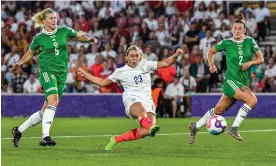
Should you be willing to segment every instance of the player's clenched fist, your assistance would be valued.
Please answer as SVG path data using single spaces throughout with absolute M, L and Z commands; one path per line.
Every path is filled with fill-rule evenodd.
M 242 69 L 243 71 L 248 69 L 252 64 L 252 62 L 250 61 L 245 63 L 244 63 L 242 67 Z
M 82 68 L 78 68 L 77 73 L 78 75 L 83 76 L 84 76 L 84 73 L 86 73 Z

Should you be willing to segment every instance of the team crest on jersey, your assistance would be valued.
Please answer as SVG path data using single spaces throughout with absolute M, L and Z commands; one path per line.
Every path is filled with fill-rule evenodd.
M 52 77 L 50 78 L 55 79 L 55 76 L 53 75 L 50 76 Z

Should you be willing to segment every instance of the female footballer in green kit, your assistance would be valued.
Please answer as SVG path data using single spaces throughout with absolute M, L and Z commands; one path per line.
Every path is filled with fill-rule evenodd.
M 249 67 L 252 65 L 257 65 L 263 63 L 264 61 L 262 54 L 258 46 L 253 38 L 245 35 L 246 27 L 243 14 L 239 14 L 236 18 L 231 25 L 231 29 L 233 34 L 233 37 L 224 40 L 220 42 L 209 50 L 208 55 L 208 60 L 210 68 L 211 73 L 217 72 L 217 68 L 213 63 L 213 57 L 216 52 L 225 51 L 226 53 L 226 57 L 227 69 L 225 78 L 223 82 L 223 91 L 224 93 L 219 101 L 215 107 L 207 111 L 205 115 L 196 123 L 191 123 L 189 127 L 190 131 L 189 139 L 189 143 L 192 144 L 194 143 L 196 134 L 198 130 L 206 124 L 208 119 L 212 116 L 221 114 L 233 105 L 237 99 L 245 103 L 241 106 L 232 126 L 229 130 L 229 134 L 237 140 L 242 141 L 239 131 L 239 127 L 247 115 L 250 111 L 257 103 L 257 99 L 253 92 L 248 88 L 250 84 Z M 255 59 L 252 58 L 256 55 Z
M 13 143 L 15 147 L 18 147 L 18 143 L 20 139 L 23 132 L 27 129 L 41 122 L 42 122 L 42 127 L 43 135 L 41 140 L 40 145 L 44 146 L 48 145 L 53 146 L 57 143 L 51 139 L 49 132 L 54 118 L 55 112 L 60 101 L 62 96 L 67 78 L 68 66 L 68 61 L 67 38 L 73 38 L 80 41 L 87 42 L 93 42 L 97 43 L 97 39 L 93 37 L 91 39 L 85 35 L 65 26 L 57 26 L 57 20 L 55 11 L 49 8 L 48 8 L 34 15 L 32 19 L 35 23 L 35 28 L 42 27 L 41 33 L 36 34 L 33 40 L 28 51 L 24 55 L 20 61 L 15 64 L 12 69 L 13 70 L 18 67 L 27 62 L 33 55 L 36 50 L 40 49 L 40 53 L 38 58 L 39 76 L 39 80 L 41 85 L 42 85 L 45 96 L 45 101 L 42 109 L 33 114 L 21 125 L 12 129 L 13 139 Z

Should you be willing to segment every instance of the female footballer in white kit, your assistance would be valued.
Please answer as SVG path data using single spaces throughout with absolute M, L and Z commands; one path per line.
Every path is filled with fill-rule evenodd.
M 121 135 L 111 137 L 110 141 L 104 150 L 113 150 L 117 143 L 125 141 L 130 141 L 139 139 L 147 136 L 154 137 L 160 129 L 160 125 L 156 125 L 156 117 L 155 108 L 151 94 L 151 72 L 159 68 L 164 68 L 169 66 L 173 64 L 176 60 L 178 56 L 183 54 L 183 50 L 179 49 L 178 48 L 174 55 L 165 60 L 161 61 L 148 61 L 144 59 L 141 50 L 137 46 L 133 45 L 128 48 L 126 57 L 127 63 L 124 67 L 118 68 L 108 77 L 104 79 L 93 76 L 89 74 L 79 67 L 78 74 L 83 76 L 90 81 L 95 84 L 101 86 L 106 86 L 114 82 L 120 82 L 124 89 L 123 97 L 123 101 L 125 108 L 126 114 L 130 117 L 134 119 L 139 119 L 140 127 L 129 131 Z

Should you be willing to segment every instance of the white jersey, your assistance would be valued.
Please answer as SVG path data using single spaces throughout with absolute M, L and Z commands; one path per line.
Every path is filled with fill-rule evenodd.
M 151 93 L 151 72 L 157 69 L 157 61 L 148 61 L 144 59 L 143 58 L 135 68 L 132 68 L 127 65 L 121 68 L 117 68 L 108 78 L 114 82 L 120 82 L 124 89 L 123 98 L 123 102 L 127 110 L 133 103 L 138 102 L 148 102 L 153 103 Z

